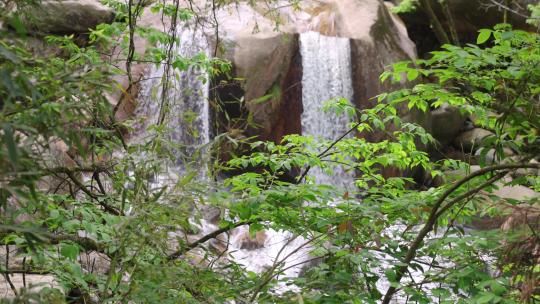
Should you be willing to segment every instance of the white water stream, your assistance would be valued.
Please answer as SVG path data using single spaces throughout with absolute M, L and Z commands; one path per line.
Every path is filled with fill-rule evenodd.
M 144 136 L 154 133 L 147 130 L 148 126 L 157 125 L 161 110 L 166 113 L 164 122 L 166 138 L 174 144 L 173 153 L 176 158 L 175 163 L 171 164 L 166 175 L 179 175 L 186 172 L 189 160 L 202 178 L 206 173 L 206 159 L 208 155 L 205 151 L 210 139 L 209 88 L 209 80 L 206 72 L 195 65 L 187 65 L 186 70 L 176 70 L 171 67 L 166 74 L 165 63 L 153 68 L 142 82 L 138 100 L 140 101 L 135 115 L 146 119 L 136 126 L 135 140 L 145 140 Z M 207 57 L 211 54 L 207 40 L 201 30 L 193 30 L 187 26 L 180 27 L 176 34 L 180 41 L 179 45 L 175 45 L 172 51 L 177 57 L 188 61 L 202 53 Z M 167 88 L 164 93 L 163 87 L 165 80 Z
M 328 37 L 315 32 L 307 32 L 300 35 L 300 48 L 303 70 L 302 86 L 303 110 L 301 118 L 303 135 L 310 135 L 328 140 L 333 140 L 338 138 L 348 130 L 349 119 L 345 116 L 332 113 L 323 113 L 322 109 L 325 102 L 336 97 L 340 97 L 351 100 L 353 96 L 350 43 L 348 38 Z M 311 246 L 306 245 L 307 240 L 302 237 L 295 237 L 288 232 L 269 230 L 265 232 L 266 236 L 263 248 L 249 250 L 241 248 L 241 236 L 247 233 L 247 228 L 242 228 L 236 237 L 231 238 L 231 256 L 249 270 L 256 272 L 261 272 L 274 266 L 276 262 L 282 262 L 282 267 L 287 269 L 281 277 L 297 277 L 304 266 L 303 262 L 310 258 L 309 253 Z M 332 174 L 327 174 L 317 168 L 311 170 L 310 175 L 317 183 L 333 185 L 344 189 L 353 187 L 354 181 L 354 176 L 339 166 L 335 166 Z M 301 248 L 296 253 L 296 248 Z
M 303 110 L 301 118 L 303 135 L 310 135 L 318 139 L 333 141 L 337 139 L 348 131 L 351 121 L 345 114 L 337 115 L 332 112 L 323 112 L 324 103 L 335 98 L 344 98 L 350 101 L 353 97 L 350 39 L 346 38 L 324 36 L 316 32 L 307 32 L 300 35 L 300 46 L 303 70 L 302 86 Z M 327 174 L 319 168 L 310 169 L 310 174 L 318 184 L 332 185 L 344 189 L 352 189 L 354 185 L 354 173 L 345 171 L 343 166 L 333 166 L 333 174 Z
M 171 69 L 167 78 L 165 66 L 161 65 L 152 69 L 147 75 L 147 80 L 142 82 L 139 97 L 140 103 L 136 113 L 137 117 L 142 117 L 146 118 L 136 129 L 134 140 L 144 141 L 145 137 L 152 134 L 147 128 L 157 123 L 163 94 L 162 87 L 166 78 L 169 82 L 165 98 L 169 107 L 164 123 L 167 136 L 172 142 L 178 144 L 179 148 L 175 149 L 176 163 L 170 165 L 167 172 L 156 178 L 155 185 L 159 186 L 176 181 L 186 170 L 186 164 L 183 160 L 192 158 L 194 153 L 198 151 L 202 156 L 194 165 L 194 169 L 199 169 L 198 175 L 203 178 L 207 175 L 205 154 L 203 146 L 207 145 L 210 141 L 209 106 L 209 81 L 204 81 L 207 75 L 203 70 L 192 67 L 180 72 Z M 296 277 L 300 271 L 302 265 L 290 268 L 291 263 L 298 263 L 308 256 L 307 248 L 298 250 L 305 242 L 304 238 L 294 236 L 289 232 L 270 230 L 265 231 L 258 248 L 245 248 L 244 244 L 248 233 L 247 227 L 241 227 L 232 232 L 229 242 L 228 256 L 237 262 L 245 266 L 247 270 L 260 273 L 278 264 L 280 269 L 290 267 L 283 272 L 281 276 L 290 277 Z M 177 34 L 180 38 L 180 45 L 174 48 L 173 52 L 187 59 L 191 58 L 202 52 L 208 56 L 210 52 L 207 41 L 202 32 L 192 30 L 188 28 L 181 28 Z M 201 235 L 210 233 L 220 228 L 209 222 L 202 220 L 200 228 Z

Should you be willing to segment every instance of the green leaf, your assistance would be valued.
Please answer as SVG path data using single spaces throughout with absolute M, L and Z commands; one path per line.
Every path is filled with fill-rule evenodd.
M 480 33 L 477 38 L 477 44 L 482 44 L 484 43 L 490 38 L 492 31 L 488 29 L 484 29 L 480 30 Z
M 476 300 L 476 303 L 481 304 L 485 303 L 489 303 L 491 301 L 495 298 L 495 295 L 491 293 L 485 293 Z
M 385 274 L 387 278 L 390 282 L 397 282 L 396 278 L 397 278 L 396 272 L 394 271 L 395 270 L 390 268 L 385 270 Z
M 409 81 L 413 81 L 414 80 L 419 76 L 419 71 L 415 69 L 412 69 L 407 72 L 407 78 Z
M 60 251 L 61 255 L 72 260 L 76 260 L 79 253 L 79 248 L 77 245 L 71 244 L 67 244 L 63 243 L 62 245 L 61 243 L 61 247 Z
M 17 14 L 13 16 L 13 17 L 10 21 L 10 25 L 16 30 L 17 34 L 21 36 L 25 36 L 27 33 L 27 31 L 25 27 L 18 14 Z
M 18 162 L 18 156 L 17 149 L 13 134 L 13 130 L 11 125 L 6 123 L 3 127 L 4 133 L 4 140 L 8 151 L 8 155 L 13 166 L 16 167 Z
M 17 55 L 6 48 L 2 45 L 0 43 L 0 56 L 5 58 L 13 62 L 14 63 L 20 63 L 21 60 L 20 59 Z

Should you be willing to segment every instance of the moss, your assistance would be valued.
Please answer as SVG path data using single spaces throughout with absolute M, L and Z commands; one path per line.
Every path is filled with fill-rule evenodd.
M 374 41 L 383 41 L 388 43 L 390 47 L 400 49 L 399 44 L 395 40 L 395 35 L 393 35 L 393 32 L 398 30 L 393 26 L 393 22 L 391 17 L 385 7 L 381 5 L 377 13 L 377 20 L 372 26 L 370 30 L 370 34 L 374 39 Z

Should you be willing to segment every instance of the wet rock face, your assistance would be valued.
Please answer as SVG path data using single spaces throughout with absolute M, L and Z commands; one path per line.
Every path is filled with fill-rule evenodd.
M 351 62 L 354 92 L 354 97 L 351 101 L 360 108 L 368 108 L 374 104 L 370 99 L 386 90 L 398 88 L 402 84 L 392 85 L 380 83 L 379 76 L 387 66 L 398 61 L 415 58 L 415 46 L 407 36 L 405 27 L 396 16 L 392 16 L 383 2 L 378 0 L 326 0 L 324 1 L 302 1 L 300 10 L 296 11 L 286 6 L 278 10 L 276 14 L 265 15 L 263 8 L 252 8 L 245 4 L 240 4 L 233 9 L 225 8 L 217 14 L 219 24 L 221 51 L 218 55 L 233 62 L 235 77 L 242 79 L 240 85 L 245 94 L 244 101 L 256 127 L 250 128 L 249 135 L 260 135 L 259 139 L 278 141 L 286 134 L 301 133 L 302 93 L 302 70 L 298 38 L 300 34 L 310 31 L 318 32 L 323 35 L 349 38 L 351 43 Z M 215 34 L 209 31 L 208 36 L 215 41 Z M 412 117 L 413 121 L 426 120 L 419 117 Z M 279 18 L 279 31 L 276 30 L 276 22 Z
M 249 230 L 248 230 L 240 232 L 242 233 L 238 239 L 240 249 L 253 250 L 263 248 L 265 244 L 267 237 L 266 232 L 264 231 L 258 231 L 255 235 L 254 237 L 250 236 Z
M 31 9 L 29 12 L 32 17 L 27 23 L 31 29 L 37 32 L 61 34 L 84 33 L 88 33 L 90 29 L 94 28 L 99 24 L 112 22 L 114 17 L 114 13 L 112 9 L 102 4 L 97 0 L 43 0 L 39 6 Z
M 373 23 L 370 28 L 366 29 L 369 39 L 352 39 L 351 43 L 353 74 L 355 90 L 355 102 L 358 107 L 363 108 L 370 107 L 375 101 L 370 99 L 383 92 L 401 87 L 401 84 L 390 84 L 390 82 L 381 83 L 379 79 L 380 74 L 384 71 L 387 66 L 400 61 L 414 59 L 416 55 L 415 47 L 409 39 L 403 26 L 396 17 L 390 14 L 386 6 L 380 5 L 373 14 Z
M 273 125 L 272 130 L 268 135 L 264 135 L 263 138 L 276 142 L 280 142 L 283 137 L 288 134 L 300 134 L 302 130 L 301 121 L 301 115 L 303 110 L 302 97 L 302 88 L 301 84 L 302 78 L 302 66 L 299 52 L 297 52 L 291 60 L 290 66 L 288 71 L 281 81 L 281 88 L 279 96 L 275 96 L 280 99 L 277 108 L 279 112 L 274 116 L 277 119 L 271 124 Z
M 248 128 L 248 136 L 258 135 L 260 139 L 279 142 L 286 134 L 301 133 L 300 116 L 302 112 L 302 93 L 301 88 L 302 71 L 301 60 L 298 48 L 298 34 L 281 34 L 273 38 L 260 40 L 256 38 L 252 39 L 243 38 L 244 48 L 235 50 L 233 64 L 238 75 L 243 79 L 241 85 L 245 93 L 244 98 L 247 110 L 255 123 Z M 246 48 L 249 44 L 252 47 Z
M 301 10 L 296 10 L 286 5 L 268 15 L 267 7 L 252 7 L 243 2 L 216 10 L 217 28 L 208 23 L 204 25 L 205 34 L 211 46 L 212 55 L 231 61 L 235 86 L 242 96 L 230 96 L 230 89 L 217 89 L 211 94 L 221 102 L 242 102 L 251 123 L 249 127 L 243 127 L 247 136 L 256 136 L 260 139 L 278 142 L 287 134 L 301 134 L 302 94 L 302 60 L 299 49 L 299 34 L 314 30 L 324 35 L 349 38 L 351 42 L 351 62 L 354 92 L 353 102 L 360 108 L 367 108 L 373 104 L 369 99 L 386 90 L 396 88 L 402 85 L 379 84 L 379 76 L 386 66 L 395 62 L 415 57 L 415 47 L 408 37 L 404 25 L 397 17 L 390 14 L 385 4 L 379 0 L 327 0 L 321 1 L 307 0 L 301 2 Z M 84 32 L 101 22 L 112 21 L 113 12 L 93 0 L 73 1 L 47 0 L 43 2 L 44 9 L 37 19 L 43 23 L 48 23 L 39 29 L 51 32 Z M 133 116 L 137 106 L 138 82 L 151 68 L 146 64 L 134 64 L 131 69 L 135 86 L 128 87 L 126 75 L 116 75 L 113 80 L 124 90 L 115 90 L 108 96 L 112 104 L 121 103 L 116 116 L 121 121 Z M 153 14 L 147 10 L 139 22 L 140 26 L 148 26 L 161 30 L 167 27 L 168 20 L 163 21 L 159 14 Z M 135 47 L 137 54 L 143 54 L 148 47 L 144 40 L 136 36 Z M 203 0 L 195 2 L 199 14 L 204 15 L 209 7 Z M 64 15 L 49 15 L 49 10 L 65 5 Z M 71 19 L 80 20 L 81 24 L 73 24 Z M 412 120 L 423 119 L 414 114 Z M 229 117 L 234 117 L 236 113 L 227 113 Z M 47 19 L 55 17 L 53 21 Z

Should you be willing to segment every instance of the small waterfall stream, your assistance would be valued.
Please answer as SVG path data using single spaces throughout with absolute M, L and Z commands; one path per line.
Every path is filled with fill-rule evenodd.
M 332 112 L 325 113 L 322 109 L 325 102 L 332 99 L 341 97 L 350 101 L 353 97 L 350 39 L 346 38 L 324 36 L 316 32 L 308 32 L 300 35 L 300 43 L 303 71 L 302 85 L 303 111 L 301 118 L 303 135 L 310 135 L 318 139 L 335 140 L 348 131 L 351 120 L 345 115 L 337 115 Z M 354 175 L 350 172 L 346 172 L 342 166 L 333 166 L 333 174 L 327 174 L 318 168 L 313 168 L 310 172 L 316 183 L 333 185 L 343 189 L 352 188 L 354 184 Z
M 174 154 L 177 158 L 176 164 L 172 164 L 167 173 L 157 178 L 156 184 L 169 183 L 186 171 L 186 164 L 183 160 L 191 158 L 197 151 L 201 152 L 201 158 L 193 164 L 194 169 L 198 170 L 198 174 L 202 179 L 207 175 L 204 148 L 210 141 L 209 108 L 209 83 L 205 72 L 195 67 L 190 66 L 187 70 L 178 72 L 170 72 L 166 99 L 170 107 L 165 123 L 167 137 L 174 143 L 178 144 L 179 148 L 174 150 Z M 247 270 L 260 273 L 273 266 L 276 261 L 286 260 L 284 267 L 288 267 L 292 263 L 297 263 L 307 257 L 307 249 L 292 251 L 306 244 L 303 238 L 294 236 L 288 232 L 280 232 L 273 230 L 266 230 L 258 241 L 257 248 L 245 248 L 245 241 L 249 240 L 247 227 L 240 227 L 231 233 L 228 255 L 237 262 L 245 266 Z M 141 102 L 136 113 L 137 117 L 146 117 L 145 121 L 136 127 L 137 131 L 134 135 L 134 140 L 142 140 L 149 135 L 147 128 L 158 123 L 159 107 L 162 97 L 162 82 L 165 78 L 165 65 L 160 65 L 149 72 L 146 80 L 142 82 L 139 98 Z M 210 54 L 208 43 L 202 32 L 192 30 L 188 28 L 181 28 L 177 34 L 180 38 L 180 46 L 175 47 L 174 52 L 187 59 L 194 57 L 203 52 L 208 56 Z M 218 229 L 216 225 L 203 220 L 199 223 L 202 235 L 210 233 Z M 282 273 L 286 277 L 293 277 L 298 275 L 302 265 L 288 269 Z
M 188 160 L 193 160 L 193 156 L 196 155 L 195 166 L 200 167 L 195 169 L 201 172 L 200 176 L 204 176 L 206 172 L 205 159 L 207 155 L 204 148 L 210 141 L 209 86 L 208 76 L 206 72 L 195 65 L 190 65 L 184 70 L 179 71 L 171 68 L 166 76 L 165 63 L 153 68 L 147 75 L 147 79 L 142 81 L 139 96 L 140 104 L 136 112 L 136 116 L 147 118 L 140 125 L 136 126 L 135 139 L 144 141 L 144 136 L 148 135 L 147 127 L 157 124 L 160 113 L 160 107 L 163 98 L 169 107 L 164 109 L 166 112 L 164 124 L 166 128 L 166 137 L 174 144 L 173 151 L 177 162 L 171 166 L 180 173 L 185 172 Z M 210 49 L 206 38 L 201 30 L 193 30 L 189 26 L 180 27 L 176 34 L 180 41 L 179 45 L 174 45 L 173 52 L 187 61 L 203 53 L 207 58 L 210 54 Z M 163 97 L 163 81 L 167 81 L 167 89 Z
M 353 96 L 350 43 L 348 38 L 328 37 L 315 32 L 308 32 L 300 35 L 300 47 L 303 68 L 302 93 L 304 110 L 301 119 L 303 134 L 334 141 L 348 131 L 350 120 L 345 116 L 332 113 L 324 113 L 322 109 L 324 102 L 337 97 L 341 97 L 351 100 Z M 231 254 L 236 261 L 244 265 L 250 271 L 261 272 L 273 266 L 275 262 L 283 260 L 282 267 L 287 269 L 281 277 L 297 277 L 304 266 L 303 262 L 310 259 L 309 252 L 312 247 L 306 245 L 307 240 L 300 236 L 296 237 L 287 232 L 270 230 L 266 230 L 263 247 L 256 249 L 241 249 L 241 235 L 247 234 L 247 228 L 241 228 L 238 234 L 231 238 Z M 342 188 L 351 188 L 354 184 L 354 177 L 352 173 L 346 172 L 341 166 L 336 166 L 332 175 L 327 174 L 319 169 L 314 169 L 310 173 L 317 183 L 333 185 Z M 291 289 L 283 284 L 277 288 Z M 285 259 L 291 252 L 295 253 Z M 296 248 L 302 248 L 296 252 Z

